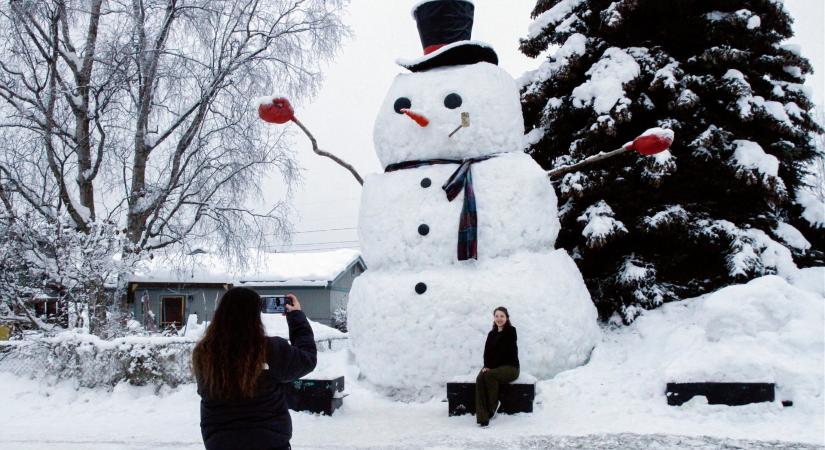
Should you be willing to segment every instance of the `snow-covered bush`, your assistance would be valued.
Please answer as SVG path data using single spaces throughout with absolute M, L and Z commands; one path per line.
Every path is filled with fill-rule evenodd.
M 332 322 L 332 326 L 336 329 L 343 332 L 347 332 L 347 310 L 346 306 L 339 306 L 333 313 Z
M 191 353 L 196 341 L 184 338 L 148 337 L 130 337 L 107 341 L 92 335 L 66 331 L 52 338 L 43 338 L 26 342 L 19 342 L 7 349 L 7 356 L 0 366 L 0 370 L 8 370 L 22 375 L 43 378 L 49 381 L 73 380 L 83 387 L 112 387 L 122 382 L 140 386 L 148 385 L 173 387 L 194 381 L 191 371 Z
M 184 336 L 131 336 L 109 340 L 93 335 L 76 331 L 65 331 L 53 336 L 41 334 L 10 342 L 0 342 L 0 372 L 6 371 L 51 382 L 70 379 L 83 387 L 113 387 L 123 382 L 139 386 L 171 387 L 194 382 L 191 370 L 191 352 L 207 326 L 195 323 Z M 347 341 L 347 335 L 338 330 L 310 320 L 319 352 L 340 350 Z M 288 338 L 289 332 L 285 321 L 281 316 L 264 315 L 263 320 L 267 335 Z

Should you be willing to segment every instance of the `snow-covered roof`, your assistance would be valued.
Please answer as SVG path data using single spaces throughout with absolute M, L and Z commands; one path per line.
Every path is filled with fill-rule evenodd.
M 222 255 L 206 253 L 180 258 L 170 258 L 159 256 L 145 263 L 130 277 L 129 282 L 219 283 L 252 286 L 287 286 L 292 287 L 325 286 L 334 280 L 353 263 L 360 258 L 360 252 L 353 249 L 339 249 L 339 250 L 297 253 L 270 253 L 258 251 L 251 252 L 246 267 L 231 264 Z

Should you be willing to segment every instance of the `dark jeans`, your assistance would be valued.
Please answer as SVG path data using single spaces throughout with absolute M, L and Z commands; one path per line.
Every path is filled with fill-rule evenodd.
M 501 366 L 484 372 L 479 372 L 476 381 L 476 419 L 478 423 L 487 422 L 498 408 L 499 385 L 502 383 L 508 383 L 513 381 L 518 378 L 520 371 L 518 367 L 512 366 Z

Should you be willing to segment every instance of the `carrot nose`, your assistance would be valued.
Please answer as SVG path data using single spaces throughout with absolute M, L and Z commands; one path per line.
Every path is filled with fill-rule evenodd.
M 424 116 L 420 114 L 405 108 L 400 111 L 405 114 L 417 123 L 419 126 L 424 127 L 428 126 L 429 120 Z

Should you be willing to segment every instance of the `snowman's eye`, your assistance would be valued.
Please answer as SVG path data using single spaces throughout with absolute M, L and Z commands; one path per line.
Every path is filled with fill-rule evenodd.
M 409 99 L 405 97 L 400 97 L 395 101 L 394 105 L 394 109 L 398 114 L 402 114 L 402 109 L 410 109 L 412 105 L 410 99 Z
M 451 93 L 445 97 L 444 102 L 445 107 L 451 109 L 455 109 L 461 106 L 463 101 L 460 95 L 455 93 Z

